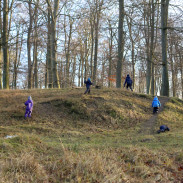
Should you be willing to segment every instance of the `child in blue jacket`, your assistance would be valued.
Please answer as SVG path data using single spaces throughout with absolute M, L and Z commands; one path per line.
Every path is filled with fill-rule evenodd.
M 89 77 L 87 81 L 84 81 L 84 82 L 86 85 L 86 90 L 84 94 L 88 93 L 89 95 L 90 91 L 90 87 L 92 84 L 91 79 Z
M 161 105 L 160 101 L 159 101 L 157 96 L 155 96 L 152 103 L 153 110 L 153 114 L 154 113 L 158 112 L 159 108 Z

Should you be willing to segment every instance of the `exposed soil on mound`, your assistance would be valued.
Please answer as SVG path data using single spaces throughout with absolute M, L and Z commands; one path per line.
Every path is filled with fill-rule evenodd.
M 155 127 L 157 116 L 158 118 L 158 114 L 154 114 L 153 114 L 151 118 L 149 120 L 142 124 L 140 132 L 144 134 L 154 134 L 155 132 L 154 125 Z M 165 104 L 168 102 L 169 98 L 167 97 L 158 97 L 159 100 L 161 104 L 161 108 L 160 106 L 159 111 L 158 113 L 161 113 L 164 109 Z

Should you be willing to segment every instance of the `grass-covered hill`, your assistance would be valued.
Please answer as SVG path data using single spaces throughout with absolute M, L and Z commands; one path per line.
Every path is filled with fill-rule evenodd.
M 0 91 L 0 183 L 64 183 L 68 182 L 79 183 L 152 183 L 156 182 L 169 183 L 179 183 L 183 182 L 183 101 L 175 98 L 166 99 L 161 96 L 160 101 L 168 101 L 162 108 L 164 109 L 157 115 L 153 117 L 151 105 L 153 97 L 148 95 L 138 94 L 126 90 L 108 89 L 92 89 L 91 95 L 83 95 L 84 89 L 65 89 L 59 90 L 55 89 L 49 90 L 34 90 Z M 30 94 L 34 101 L 34 106 L 32 118 L 25 120 L 24 115 L 25 110 L 24 103 Z M 170 128 L 169 132 L 158 134 L 156 132 L 161 124 L 166 124 Z

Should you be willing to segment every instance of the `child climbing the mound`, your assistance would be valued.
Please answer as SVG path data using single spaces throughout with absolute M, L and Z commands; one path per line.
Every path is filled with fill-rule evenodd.
M 33 107 L 33 101 L 31 97 L 32 96 L 29 96 L 27 101 L 25 103 L 26 109 L 25 116 L 24 116 L 26 120 L 27 116 L 30 118 L 32 113 Z
M 128 73 L 124 83 L 124 88 L 126 84 L 126 88 L 128 89 L 128 86 L 131 90 L 132 91 L 133 91 L 132 86 L 132 80 L 129 75 Z
M 159 101 L 157 96 L 155 96 L 152 103 L 153 110 L 153 114 L 157 113 L 159 109 L 159 108 L 161 105 L 160 101 Z
M 84 94 L 88 93 L 89 95 L 90 91 L 90 87 L 92 84 L 91 79 L 89 77 L 86 82 L 85 80 L 84 82 L 86 85 L 86 90 Z

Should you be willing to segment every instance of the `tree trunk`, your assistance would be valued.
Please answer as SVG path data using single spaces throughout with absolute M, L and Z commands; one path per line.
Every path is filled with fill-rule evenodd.
M 5 89 L 9 89 L 9 54 L 8 37 L 8 1 L 6 0 L 2 1 L 4 2 L 3 11 L 3 33 L 2 37 L 3 53 L 4 66 L 3 69 L 3 88 Z
M 101 79 L 101 86 L 105 85 L 104 84 L 104 80 L 105 70 L 105 54 L 104 57 L 102 60 L 102 66 Z
M 2 82 L 2 70 L 3 62 L 2 57 L 3 59 L 2 54 L 2 17 L 0 12 L 0 89 L 4 88 L 3 87 Z M 0 0 L 0 9 L 2 9 L 2 5 Z
M 112 68 L 112 54 L 113 40 L 113 33 L 110 21 L 109 22 L 109 32 L 110 36 L 109 41 L 109 63 L 108 78 L 108 86 L 110 89 L 111 85 L 111 81 L 110 80 Z
M 74 54 L 73 68 L 72 77 L 72 84 L 74 85 L 75 76 L 76 70 L 76 54 Z
M 170 65 L 172 76 L 172 83 L 173 97 L 176 97 L 176 90 L 175 75 L 175 70 L 173 60 L 173 44 L 174 43 L 170 42 L 170 55 L 169 53 L 170 57 Z
M 182 100 L 183 98 L 183 67 L 181 65 L 181 82 L 182 94 Z
M 81 74 L 81 60 L 80 58 L 79 63 L 78 76 L 78 87 L 80 87 Z
M 182 100 L 183 98 L 183 65 L 181 61 L 181 82 L 182 94 Z
M 19 41 L 19 27 L 17 31 L 16 46 L 16 50 L 14 64 L 13 80 L 13 88 L 16 89 L 17 89 L 17 70 L 18 56 L 18 47 L 19 43 L 18 45 Z
M 161 0 L 161 21 L 162 37 L 162 71 L 163 69 L 162 76 L 162 80 L 161 95 L 165 96 L 169 96 L 169 85 L 168 70 L 167 53 L 167 28 L 168 14 L 168 10 L 169 0 Z
M 182 56 L 182 52 L 179 51 L 179 63 L 180 67 L 181 81 L 181 85 L 182 93 L 181 91 L 182 97 L 183 100 L 183 63 Z
M 72 19 L 71 21 L 69 16 L 69 19 L 70 27 L 68 41 L 66 51 L 66 87 L 69 87 L 70 85 L 69 74 L 70 76 L 69 72 L 70 68 L 70 46 L 71 42 L 72 28 L 72 23 L 73 25 Z M 65 33 L 66 35 L 66 30 Z
M 38 40 L 37 25 L 38 27 L 37 23 L 38 17 L 37 10 L 38 12 L 38 4 L 35 5 L 35 11 L 34 9 L 35 14 L 34 21 L 35 32 L 34 39 L 34 50 L 33 54 L 34 62 L 34 79 L 35 85 L 34 83 L 35 88 L 38 88 L 38 58 L 37 60 L 38 54 L 37 52 Z M 39 3 L 39 2 L 40 1 L 36 2 Z
M 135 50 L 134 41 L 132 41 L 132 74 L 133 86 L 133 90 L 135 87 L 135 52 L 134 54 Z
M 2 59 L 2 49 L 0 45 L 0 89 L 4 88 L 3 87 L 2 82 L 2 64 L 3 66 Z M 0 44 L 1 44 L 1 43 L 0 42 Z
M 85 45 L 85 49 L 84 54 L 85 52 L 84 59 L 85 71 L 85 75 L 84 79 L 86 80 L 89 75 L 89 66 L 88 61 L 89 53 L 89 49 L 90 45 L 88 44 L 89 40 L 86 38 L 84 45 Z
M 18 68 L 20 64 L 20 60 L 22 48 L 23 42 L 23 35 L 24 37 L 23 33 L 21 36 L 21 40 L 19 45 L 19 29 L 17 32 L 16 50 L 16 56 L 14 66 L 14 88 L 17 89 L 17 82 L 18 72 Z
M 34 87 L 37 88 L 38 88 L 38 68 L 37 53 L 37 40 L 35 40 L 34 45 Z M 36 37 L 35 39 L 37 39 Z
M 155 9 L 154 0 L 152 0 L 151 3 L 151 25 L 150 23 L 151 27 L 151 39 L 150 50 L 150 54 L 151 70 L 151 76 L 152 74 L 151 79 L 151 95 L 154 95 L 155 93 L 155 86 L 154 81 L 155 83 L 154 78 L 154 62 L 153 58 L 154 50 L 154 27 L 155 21 L 154 23 Z
M 145 8 L 144 17 L 144 24 L 145 28 L 144 29 L 145 33 L 146 49 L 147 65 L 146 76 L 146 93 L 149 94 L 150 94 L 151 90 L 151 80 L 152 72 L 151 74 L 152 68 L 152 63 L 150 59 L 150 29 L 149 31 L 150 27 L 150 19 L 151 13 L 148 11 L 151 9 L 150 5 L 150 1 L 149 4 L 148 9 L 145 4 L 144 7 L 145 5 L 144 10 Z
M 132 18 L 130 18 L 130 23 L 127 16 L 126 18 L 127 20 L 128 30 L 129 28 L 129 34 L 131 42 L 131 52 L 132 66 L 132 75 L 133 85 L 132 83 L 134 89 L 135 85 L 135 45 L 134 40 L 132 34 Z
M 60 88 L 59 77 L 58 78 L 57 61 L 57 47 L 56 30 L 56 26 L 57 16 L 59 5 L 59 0 L 54 0 L 54 9 L 53 11 L 51 5 L 50 0 L 46 0 L 46 1 L 48 5 L 48 10 L 50 10 L 51 18 L 51 33 L 50 37 L 51 49 L 51 58 L 52 78 L 53 87 L 56 88 Z
M 124 17 L 124 0 L 119 0 L 119 17 L 118 34 L 118 59 L 117 63 L 116 76 L 116 86 L 117 88 L 121 88 L 121 84 L 122 68 L 123 57 L 124 45 L 123 29 Z
M 47 63 L 48 79 L 48 88 L 53 88 L 53 80 L 52 67 L 51 52 L 51 17 L 50 19 L 51 15 L 51 10 L 49 6 L 48 9 L 48 23 L 47 27 L 48 26 L 47 41 L 47 56 L 46 54 Z
M 31 0 L 28 2 L 29 8 L 29 25 L 27 39 L 27 46 L 28 62 L 28 89 L 31 89 L 32 87 L 32 68 L 31 53 L 31 40 L 32 24 L 33 19 L 32 16 L 32 8 L 31 6 L 32 0 Z
M 64 79 L 64 69 L 63 62 L 61 59 L 60 66 L 60 79 L 59 77 L 60 81 L 60 84 L 61 88 L 64 88 L 64 82 L 65 84 Z
M 96 78 L 97 72 L 97 62 L 98 48 L 98 38 L 99 24 L 99 12 L 97 12 L 97 18 L 96 16 L 97 19 L 95 25 L 95 46 L 94 51 L 95 49 L 94 56 L 94 61 L 93 76 L 93 85 L 96 85 L 96 81 L 97 77 Z
M 97 58 L 98 60 L 98 39 L 99 35 L 98 37 L 99 31 L 99 22 L 100 18 L 101 10 L 103 4 L 103 0 L 101 0 L 101 2 L 98 0 L 96 0 L 95 5 L 96 3 L 96 14 L 95 29 L 95 41 L 94 56 L 94 61 L 93 76 L 93 85 L 96 85 L 97 75 L 97 67 L 98 63 Z
M 46 58 L 45 72 L 45 88 L 48 88 L 48 59 Z M 47 57 L 47 56 L 46 55 L 46 57 Z
M 91 31 L 91 55 L 90 68 L 90 76 L 92 79 L 93 81 L 93 55 L 94 41 L 94 33 L 93 26 L 94 24 L 92 22 L 93 20 L 90 21 Z
M 84 66 L 84 60 L 83 53 L 83 49 L 81 49 L 81 87 L 85 86 L 84 85 L 84 81 L 83 83 L 84 77 L 83 71 L 84 69 L 83 70 Z M 82 46 L 81 44 L 81 48 L 84 48 Z
M 52 31 L 51 32 L 51 50 L 52 58 L 51 56 L 52 62 L 52 66 L 53 82 L 53 87 L 56 88 L 60 88 L 59 80 L 58 76 L 57 63 L 57 58 L 56 51 L 57 53 L 56 49 L 57 51 L 56 31 L 56 25 L 55 21 L 57 20 L 52 20 L 51 27 Z

